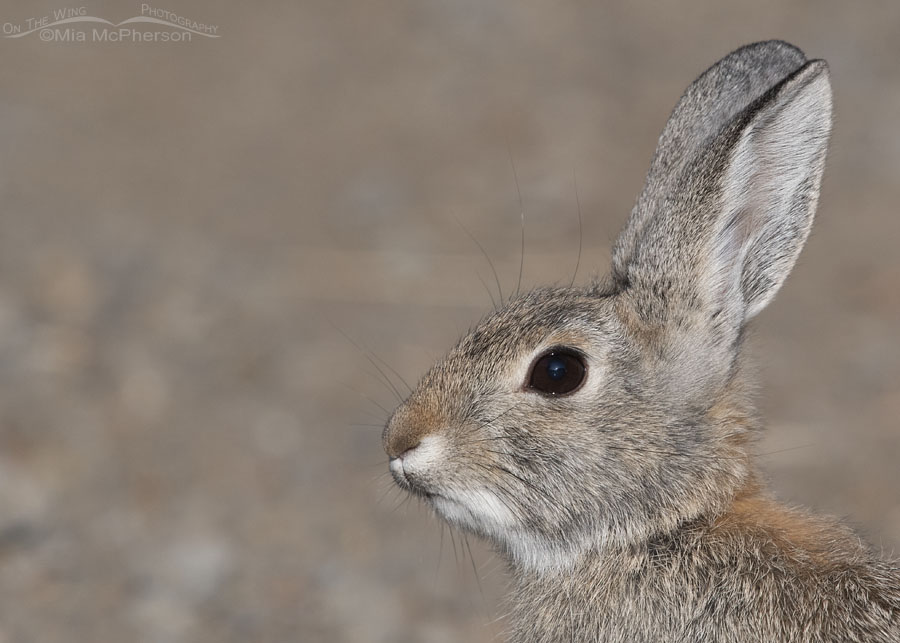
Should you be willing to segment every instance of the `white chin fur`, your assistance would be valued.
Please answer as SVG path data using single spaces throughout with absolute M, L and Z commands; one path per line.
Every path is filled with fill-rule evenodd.
M 475 531 L 483 531 L 495 537 L 501 537 L 516 526 L 514 516 L 507 506 L 491 491 L 484 489 L 474 490 L 454 491 L 446 496 L 435 496 L 432 501 L 435 508 L 447 521 Z
M 524 532 L 511 511 L 492 491 L 485 489 L 454 491 L 452 495 L 431 497 L 431 502 L 438 514 L 450 523 L 485 536 L 500 545 L 515 565 L 523 569 L 539 573 L 556 573 L 572 568 L 580 552 L 554 546 L 541 537 Z

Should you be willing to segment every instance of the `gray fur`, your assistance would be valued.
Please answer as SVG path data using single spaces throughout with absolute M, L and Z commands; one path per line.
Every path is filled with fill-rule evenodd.
M 486 318 L 426 374 L 385 427 L 384 444 L 396 482 L 424 499 L 447 521 L 488 539 L 509 562 L 514 581 L 511 640 L 517 643 L 569 641 L 800 641 L 900 641 L 900 568 L 877 559 L 841 524 L 781 506 L 766 495 L 754 473 L 751 452 L 758 427 L 740 357 L 744 324 L 771 300 L 792 267 L 812 225 L 831 124 L 831 103 L 827 67 L 784 42 L 765 42 L 738 49 L 703 74 L 682 97 L 664 130 L 644 189 L 614 250 L 612 278 L 585 288 L 545 288 L 520 296 Z M 544 351 L 561 344 L 582 352 L 589 370 L 584 386 L 566 397 L 546 397 L 525 388 L 531 362 Z

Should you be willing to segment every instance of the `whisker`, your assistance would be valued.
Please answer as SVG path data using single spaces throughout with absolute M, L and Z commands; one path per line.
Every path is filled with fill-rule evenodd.
M 466 441 L 464 444 L 468 445 L 471 444 L 476 444 L 486 442 L 508 440 L 510 440 L 509 436 L 503 435 L 497 436 L 487 438 L 483 438 L 475 440 Z
M 574 168 L 573 170 L 573 180 L 577 209 L 579 229 L 579 240 L 578 251 L 575 268 L 570 284 L 570 288 L 574 286 L 575 281 L 579 268 L 581 259 L 583 242 L 583 221 L 577 182 L 577 178 Z
M 382 493 L 376 502 L 376 504 L 380 505 L 392 491 L 401 490 L 395 485 L 389 484 L 386 489 Z
M 773 455 L 802 449 L 815 447 L 817 445 L 814 443 L 809 443 L 785 448 L 756 454 L 756 457 L 761 457 Z
M 368 408 L 359 409 L 369 417 L 363 419 L 373 420 L 372 426 L 384 426 L 386 420 L 385 416 L 377 413 L 373 410 Z M 375 404 L 373 400 L 366 398 L 360 394 L 362 398 L 371 403 Z M 361 425 L 364 423 L 360 422 L 359 424 Z M 383 411 L 385 409 L 379 409 Z
M 486 429 L 493 429 L 493 423 L 503 417 L 518 406 L 518 404 L 514 404 L 491 419 L 484 421 L 476 421 L 465 433 L 466 436 L 470 436 Z M 473 444 L 480 442 L 482 439 L 469 441 L 466 443 Z M 499 439 L 497 438 L 489 438 L 492 439 Z M 503 439 L 509 439 L 504 437 Z
M 494 417 L 485 421 L 478 421 L 474 427 L 473 427 L 470 432 L 482 429 L 491 427 L 493 423 L 503 417 L 508 413 L 514 409 L 518 407 L 519 403 L 515 403 Z
M 504 302 L 503 292 L 497 272 L 493 262 L 483 246 L 465 226 L 455 214 L 451 214 L 456 222 L 470 239 L 479 249 L 487 261 L 492 271 L 498 291 L 500 305 L 502 306 Z
M 391 415 L 391 412 L 375 400 L 355 388 L 344 382 L 340 382 L 342 386 L 353 393 L 360 396 L 363 399 L 371 403 L 383 411 L 386 417 Z M 374 375 L 369 372 L 365 371 L 368 375 Z M 373 418 L 377 417 L 372 412 Z
M 504 480 L 497 480 L 492 477 L 492 484 L 499 493 L 496 496 L 513 515 L 520 513 L 511 506 L 507 500 L 508 499 L 514 503 L 516 499 L 516 495 L 513 489 L 510 489 Z M 498 467 L 476 462 L 475 465 L 491 474 Z
M 402 507 L 407 504 L 413 498 L 412 494 L 406 493 L 404 498 L 403 496 L 398 503 L 391 509 L 391 513 L 395 513 Z
M 386 416 L 390 416 L 391 412 L 379 403 L 373 399 L 365 395 L 361 394 L 364 399 L 373 404 L 386 414 Z
M 459 561 L 456 543 L 454 536 L 454 531 L 452 525 L 448 525 L 448 532 L 450 536 L 451 542 L 453 548 L 455 564 L 456 565 L 457 573 L 459 573 Z
M 536 492 L 542 495 L 553 504 L 554 500 L 547 491 L 539 487 L 527 479 L 511 470 L 507 467 L 500 465 L 492 465 L 497 469 L 515 478 Z
M 400 373 L 389 364 L 386 361 L 373 351 L 369 350 L 372 356 L 376 359 L 389 370 L 392 374 L 396 376 L 404 386 L 408 389 L 409 393 L 413 393 L 413 389 Z
M 476 269 L 476 275 L 482 285 L 485 289 L 492 303 L 492 307 L 495 311 L 498 308 L 497 303 L 492 293 L 484 280 Z
M 476 582 L 484 609 L 485 615 L 488 619 L 492 618 L 487 608 L 487 603 L 480 579 L 478 571 L 467 535 L 465 533 L 463 536 L 466 549 L 468 552 Z
M 384 371 L 375 361 L 370 355 L 364 353 L 364 356 L 378 372 L 382 376 L 379 379 L 397 399 L 398 403 L 403 403 L 403 397 L 397 388 Z
M 440 533 L 440 537 L 439 554 L 435 571 L 434 583 L 436 587 L 439 576 L 440 567 L 442 559 L 442 555 L 444 546 L 444 537 L 445 527 L 446 523 L 442 520 L 439 520 L 441 529 Z
M 390 471 L 384 471 L 371 478 L 370 482 L 381 482 L 385 476 L 390 476 Z M 381 461 L 377 466 L 382 466 L 385 464 Z
M 520 262 L 518 279 L 515 295 L 517 298 L 520 292 L 523 273 L 524 263 L 525 239 L 525 215 L 522 194 L 515 164 L 511 148 L 507 142 L 507 149 L 510 162 L 517 191 L 520 214 L 521 222 L 521 239 Z
M 497 499 L 509 510 L 512 515 L 518 515 L 518 512 L 511 503 L 515 504 L 517 495 L 514 489 L 512 489 L 506 481 L 501 479 L 502 480 L 493 480 L 494 489 L 499 493 L 496 495 Z M 481 467 L 490 472 L 491 472 L 491 467 Z
M 398 403 L 403 403 L 403 397 L 393 382 L 373 358 L 369 351 L 356 342 L 351 337 L 335 324 L 329 320 L 332 327 L 357 349 L 378 372 L 384 378 L 384 382 L 397 399 Z

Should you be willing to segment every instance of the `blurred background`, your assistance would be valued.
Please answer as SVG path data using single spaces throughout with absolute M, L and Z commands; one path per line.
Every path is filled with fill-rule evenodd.
M 753 342 L 760 378 L 759 400 L 770 429 L 758 459 L 783 499 L 845 517 L 888 553 L 900 545 L 900 216 L 900 4 L 784 1 L 649 3 L 422 1 L 356 3 L 309 1 L 248 3 L 188 2 L 158 7 L 218 28 L 218 37 L 163 43 L 42 41 L 40 33 L 0 40 L 0 192 L 0 643 L 95 641 L 477 642 L 498 640 L 503 631 L 503 566 L 478 541 L 468 544 L 392 487 L 379 429 L 395 401 L 365 356 L 371 350 L 411 383 L 490 307 L 491 269 L 454 219 L 459 219 L 491 255 L 507 293 L 515 287 L 519 264 L 519 197 L 509 157 L 515 162 L 526 221 L 524 286 L 568 281 L 575 267 L 579 238 L 576 195 L 583 211 L 583 251 L 578 283 L 606 271 L 610 247 L 639 190 L 661 128 L 685 86 L 722 55 L 748 41 L 780 37 L 831 63 L 837 121 L 817 222 L 800 262 L 776 302 L 756 320 Z M 22 24 L 68 6 L 42 0 L 4 2 L 0 24 Z M 142 13 L 139 2 L 89 2 L 85 13 L 117 23 Z

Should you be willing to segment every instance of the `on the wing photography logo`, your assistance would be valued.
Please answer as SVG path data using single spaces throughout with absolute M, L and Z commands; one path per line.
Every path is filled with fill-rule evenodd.
M 196 38 L 219 38 L 218 25 L 210 24 L 144 3 L 140 7 L 140 14 L 118 22 L 91 15 L 85 6 L 61 8 L 41 16 L 32 16 L 20 22 L 3 22 L 2 34 L 5 39 L 37 38 L 45 42 L 70 43 L 99 42 L 122 43 L 191 42 Z

